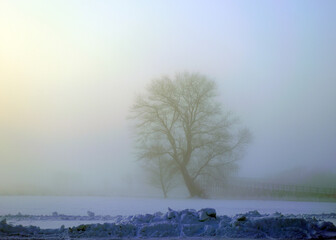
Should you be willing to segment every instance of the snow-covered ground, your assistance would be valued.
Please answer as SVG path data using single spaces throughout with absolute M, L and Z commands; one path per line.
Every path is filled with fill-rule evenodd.
M 159 212 L 152 214 L 140 214 L 129 216 L 120 216 L 112 217 L 113 222 L 104 224 L 100 223 L 82 224 L 75 227 L 67 228 L 63 226 L 59 228 L 48 229 L 44 229 L 34 226 L 25 226 L 8 224 L 5 218 L 0 223 L 0 238 L 5 239 L 65 239 L 80 238 L 84 239 L 133 238 L 156 238 L 160 237 L 173 238 L 181 238 L 192 237 L 205 238 L 214 237 L 218 238 L 281 239 L 332 239 L 336 237 L 336 227 L 330 222 L 319 219 L 319 215 L 284 215 L 280 213 L 268 214 L 261 214 L 257 211 L 252 211 L 242 214 L 238 214 L 234 216 L 217 215 L 216 210 L 211 208 L 202 209 L 198 211 L 191 209 L 187 209 L 180 211 L 176 211 L 169 208 L 166 213 Z M 48 220 L 63 218 L 93 219 L 97 218 L 92 212 L 88 212 L 88 216 L 85 217 L 60 215 L 56 213 L 48 216 L 35 216 L 31 215 L 26 217 Z M 25 218 L 21 214 L 13 216 L 7 215 L 8 217 Z M 328 214 L 332 217 L 336 217 L 336 214 Z M 104 217 L 112 218 L 109 215 Z
M 38 228 L 29 228 L 30 225 L 37 226 L 42 229 L 51 228 L 55 229 L 50 234 L 58 237 L 63 234 L 79 237 L 91 237 L 96 234 L 104 236 L 125 237 L 144 237 L 144 230 L 148 237 L 155 237 L 166 231 L 169 237 L 192 236 L 208 236 L 235 237 L 239 236 L 248 238 L 263 237 L 270 237 L 281 238 L 293 236 L 299 238 L 309 238 L 323 235 L 334 229 L 332 224 L 323 225 L 323 221 L 329 221 L 336 224 L 336 203 L 324 202 L 265 201 L 255 200 L 234 200 L 168 199 L 134 198 L 88 197 L 17 197 L 0 197 L 0 219 L 8 221 L 0 224 L 0 232 L 11 232 L 15 234 L 22 231 L 28 234 L 36 234 L 40 237 L 50 233 L 42 231 Z M 214 219 L 210 218 L 205 221 L 201 221 L 201 213 L 197 211 L 204 208 L 214 208 L 218 217 Z M 112 233 L 121 227 L 127 232 Z M 70 232 L 68 228 L 83 224 L 81 228 L 73 228 Z M 242 216 L 247 216 L 241 221 L 236 220 Z M 27 226 L 19 228 L 11 227 L 16 225 Z M 188 212 L 184 209 L 196 209 Z M 169 214 L 174 215 L 174 218 L 169 218 Z M 168 210 L 168 207 L 177 211 Z M 282 230 L 285 235 L 280 235 Z M 61 228 L 62 224 L 66 228 Z
M 59 213 L 71 215 L 86 215 L 88 210 L 94 212 L 98 215 L 129 215 L 150 213 L 154 213 L 158 211 L 166 212 L 169 207 L 173 209 L 180 210 L 189 208 L 198 209 L 210 207 L 216 209 L 218 214 L 223 215 L 229 215 L 256 210 L 262 213 L 269 213 L 280 212 L 284 214 L 297 214 L 308 213 L 312 214 L 327 213 L 336 213 L 336 202 L 306 202 L 284 201 L 239 200 L 197 199 L 170 199 L 148 198 L 126 198 L 104 197 L 64 197 L 10 196 L 2 196 L 0 199 L 0 215 L 21 213 L 33 215 L 50 214 L 55 211 Z

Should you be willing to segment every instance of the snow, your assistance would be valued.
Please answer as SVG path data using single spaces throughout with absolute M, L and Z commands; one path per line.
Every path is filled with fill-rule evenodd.
M 120 215 L 129 215 L 150 213 L 154 213 L 159 211 L 163 212 L 167 211 L 168 207 L 177 210 L 181 210 L 189 208 L 196 209 L 206 208 L 210 207 L 216 209 L 218 215 L 231 215 L 256 210 L 262 213 L 269 213 L 280 212 L 284 214 L 312 214 L 331 213 L 336 212 L 336 202 L 306 202 L 284 201 L 239 200 L 201 199 L 171 199 L 149 198 L 127 198 L 105 197 L 56 197 L 44 196 L 40 197 L 36 196 L 4 196 L 0 198 L 0 215 L 13 214 L 19 213 L 34 215 L 50 214 L 55 211 L 59 213 L 71 215 L 87 215 L 87 210 L 99 215 L 109 215 L 113 216 Z
M 208 237 L 215 236 L 229 238 L 243 237 L 250 238 L 306 238 L 335 236 L 336 212 L 336 203 L 320 202 L 301 202 L 246 200 L 182 199 L 122 198 L 101 197 L 25 197 L 0 197 L 0 219 L 7 221 L 0 224 L 0 239 L 13 235 L 22 236 L 34 236 L 34 238 L 49 238 L 72 237 L 76 238 L 107 237 L 145 237 L 149 238 L 162 237 Z
M 20 226 L 13 226 L 2 220 L 0 224 L 0 237 L 8 237 L 12 236 L 26 238 L 34 237 L 34 239 L 55 237 L 60 238 L 134 238 L 178 237 L 212 237 L 235 238 L 254 238 L 293 239 L 304 239 L 336 237 L 336 226 L 329 222 L 319 220 L 314 216 L 307 216 L 284 215 L 280 213 L 268 214 L 262 214 L 257 211 L 251 211 L 244 214 L 237 214 L 231 217 L 223 215 L 219 216 L 215 209 L 209 208 L 201 209 L 197 211 L 193 209 L 186 209 L 178 211 L 169 208 L 167 213 L 157 212 L 153 214 L 140 214 L 128 216 L 118 216 L 112 217 L 114 222 L 101 224 L 97 223 L 93 224 L 84 224 L 74 227 L 66 228 L 63 226 L 56 229 L 42 229 L 32 226 L 26 227 Z M 63 215 L 55 214 L 47 216 L 39 216 L 46 218 L 59 218 Z M 86 216 L 81 217 L 98 218 L 92 211 Z

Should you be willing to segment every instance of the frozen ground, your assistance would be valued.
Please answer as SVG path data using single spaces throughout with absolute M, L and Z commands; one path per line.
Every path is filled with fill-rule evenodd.
M 82 224 L 78 226 L 67 228 L 63 226 L 59 228 L 49 229 L 44 229 L 34 226 L 25 226 L 8 224 L 4 218 L 0 223 L 0 238 L 5 239 L 67 239 L 80 238 L 84 239 L 133 238 L 159 238 L 163 237 L 168 238 L 207 238 L 211 237 L 220 238 L 238 238 L 261 239 L 331 239 L 336 237 L 336 227 L 330 222 L 319 219 L 320 215 L 284 215 L 280 213 L 268 214 L 261 214 L 257 211 L 253 211 L 233 216 L 217 215 L 216 210 L 211 208 L 202 209 L 198 211 L 191 209 L 187 209 L 180 211 L 176 211 L 169 208 L 166 213 L 157 212 L 153 214 L 140 214 L 128 216 L 102 217 L 107 218 L 113 222 L 101 224 Z M 30 215 L 26 217 L 32 218 L 37 217 L 48 221 L 49 220 L 61 218 L 93 219 L 98 218 L 92 212 L 88 212 L 88 216 L 85 217 L 55 214 L 47 216 L 43 215 L 37 216 Z M 15 216 L 9 215 L 5 217 L 25 217 L 20 214 Z M 336 214 L 327 214 L 334 218 Z
M 86 215 L 88 210 L 94 212 L 98 215 L 129 215 L 149 213 L 153 213 L 159 211 L 166 212 L 168 207 L 178 210 L 189 208 L 198 209 L 210 207 L 215 208 L 218 214 L 225 215 L 229 215 L 256 210 L 262 213 L 268 213 L 281 212 L 285 214 L 297 214 L 308 213 L 312 214 L 327 213 L 331 213 L 336 212 L 336 202 L 306 202 L 284 201 L 239 200 L 219 200 L 181 199 L 135 198 L 92 197 L 39 197 L 25 196 L 21 197 L 15 196 L 2 196 L 0 199 L 0 215 L 21 213 L 33 215 L 50 214 L 55 211 L 59 213 L 71 215 Z
M 12 232 L 19 235 L 23 232 L 27 236 L 32 233 L 35 237 L 57 236 L 88 237 L 96 236 L 109 237 L 153 237 L 157 236 L 180 237 L 209 237 L 214 235 L 222 237 L 239 237 L 255 238 L 259 237 L 266 238 L 270 237 L 283 238 L 292 236 L 296 238 L 309 238 L 321 236 L 327 237 L 327 234 L 334 234 L 333 224 L 326 224 L 322 222 L 330 221 L 336 224 L 336 203 L 320 202 L 259 201 L 243 200 L 215 200 L 181 199 L 120 198 L 100 197 L 0 197 L 0 219 L 6 218 L 6 222 L 0 223 L 0 233 Z M 216 209 L 217 218 L 210 218 L 200 222 L 200 215 L 197 211 L 203 208 L 211 208 Z M 40 229 L 51 228 L 55 229 L 48 232 Z M 247 217 L 241 221 L 237 221 L 242 215 Z M 26 227 L 12 228 L 16 225 L 22 225 Z M 187 211 L 183 209 L 196 209 L 196 211 Z M 178 211 L 168 211 L 168 207 Z M 174 218 L 168 218 L 169 214 L 174 215 Z M 31 225 L 39 227 L 35 228 L 27 227 Z M 83 226 L 79 228 L 73 226 Z M 177 233 L 174 229 L 179 229 Z M 70 226 L 72 230 L 68 230 Z
M 229 200 L 175 199 L 135 198 L 92 197 L 57 197 L 17 196 L 4 196 L 0 198 L 0 216 L 8 214 L 15 215 L 19 213 L 26 215 L 50 215 L 54 212 L 60 214 L 82 216 L 86 216 L 88 210 L 98 215 L 104 216 L 108 215 L 113 216 L 121 215 L 125 216 L 129 215 L 153 213 L 158 212 L 166 212 L 169 207 L 176 210 L 190 209 L 215 208 L 218 215 L 226 215 L 231 216 L 241 213 L 256 210 L 263 214 L 271 214 L 277 212 L 284 214 L 311 214 L 336 213 L 336 203 L 324 202 L 305 202 L 283 201 L 238 200 Z M 100 223 L 105 222 L 100 220 L 90 220 L 86 219 L 82 220 L 70 219 L 65 221 L 58 219 L 48 221 L 36 219 L 22 218 L 8 219 L 8 222 L 15 224 L 21 224 L 26 226 L 31 225 L 39 226 L 43 228 L 66 226 L 75 226 L 84 223 Z M 334 221 L 333 218 L 328 220 Z

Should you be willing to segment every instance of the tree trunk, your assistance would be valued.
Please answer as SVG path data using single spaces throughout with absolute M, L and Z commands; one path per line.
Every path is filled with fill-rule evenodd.
M 163 194 L 165 199 L 167 198 L 167 194 L 165 190 L 163 190 Z
M 159 162 L 160 164 L 160 169 L 159 167 L 160 173 L 160 182 L 164 197 L 165 198 L 167 198 L 167 190 L 163 179 L 163 175 L 162 170 L 161 161 Z
M 190 176 L 185 166 L 180 166 L 180 170 L 183 177 L 183 179 L 188 190 L 190 195 L 190 197 L 195 197 L 195 196 L 203 198 L 205 197 L 203 190 L 198 186 Z

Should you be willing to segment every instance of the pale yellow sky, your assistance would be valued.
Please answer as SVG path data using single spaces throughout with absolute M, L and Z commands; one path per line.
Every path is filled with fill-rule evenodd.
M 0 64 L 1 68 L 0 76 L 1 80 L 0 94 L 1 98 L 1 121 L 6 122 L 10 125 L 20 126 L 28 128 L 56 127 L 56 133 L 62 128 L 79 127 L 78 118 L 89 120 L 92 108 L 105 103 L 105 107 L 111 107 L 117 103 L 121 105 L 120 99 L 123 95 L 118 87 L 122 86 L 122 79 L 125 72 L 126 64 L 122 59 L 125 55 L 120 49 L 118 43 L 114 43 L 110 36 L 108 31 L 100 33 L 85 28 L 85 22 L 78 25 L 78 21 L 88 21 L 83 15 L 71 22 L 71 16 L 76 17 L 76 12 L 69 12 L 71 4 L 59 5 L 56 1 L 49 5 L 42 1 L 22 2 L 2 1 L 0 18 L 1 26 Z M 45 14 L 40 14 L 38 10 L 45 10 Z M 118 109 L 115 109 L 114 115 L 118 115 Z M 112 116 L 109 120 L 119 118 L 116 116 Z M 38 5 L 43 9 L 35 9 Z M 59 13 L 61 9 L 67 11 Z M 110 88 L 105 92 L 106 87 Z

